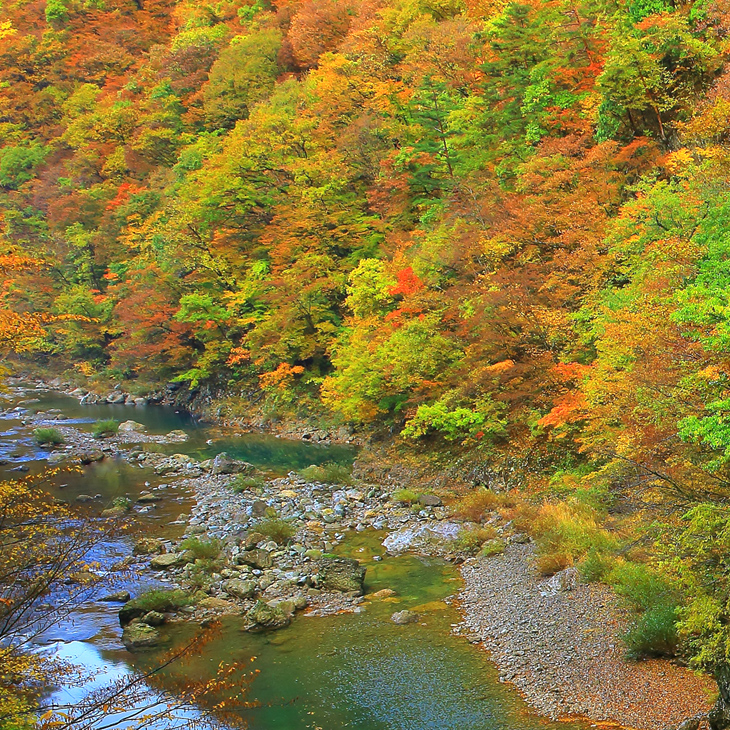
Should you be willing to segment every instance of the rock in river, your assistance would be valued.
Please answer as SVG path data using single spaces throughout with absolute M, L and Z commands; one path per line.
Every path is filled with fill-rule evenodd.
M 166 553 L 155 557 L 150 562 L 150 567 L 154 570 L 165 570 L 184 566 L 188 561 L 187 556 L 183 553 Z
M 353 559 L 347 558 L 322 558 L 319 562 L 319 568 L 316 580 L 317 587 L 327 591 L 335 591 L 362 595 L 366 569 Z
M 277 606 L 271 606 L 261 601 L 257 602 L 246 614 L 247 623 L 246 630 L 253 632 L 258 632 L 278 629 L 287 626 L 291 620 L 282 609 Z
M 407 610 L 403 610 L 392 614 L 391 619 L 394 623 L 400 625 L 404 625 L 417 622 L 419 619 L 419 615 L 412 611 Z
M 250 463 L 234 459 L 228 456 L 225 452 L 220 452 L 213 460 L 211 466 L 211 472 L 215 475 L 226 475 L 242 473 L 253 473 L 257 469 Z
M 157 629 L 145 623 L 134 621 L 125 627 L 122 636 L 122 642 L 129 651 L 157 646 L 160 642 L 161 635 Z

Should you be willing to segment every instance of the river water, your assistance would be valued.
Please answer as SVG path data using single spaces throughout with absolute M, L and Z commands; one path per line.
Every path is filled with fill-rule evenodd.
M 260 704 L 258 708 L 242 711 L 252 730 L 344 729 L 373 730 L 583 730 L 586 726 L 579 723 L 552 723 L 531 713 L 516 691 L 498 681 L 497 672 L 484 653 L 450 631 L 459 618 L 456 608 L 443 600 L 456 593 L 461 583 L 457 569 L 443 561 L 410 555 L 389 557 L 381 546 L 382 534 L 353 532 L 337 550 L 362 561 L 367 567 L 366 593 L 389 587 L 397 592 L 395 598 L 368 603 L 364 612 L 323 617 L 300 616 L 287 628 L 266 635 L 241 632 L 241 620 L 227 618 L 218 636 L 205 647 L 204 653 L 170 672 L 168 687 L 173 687 L 180 672 L 193 679 L 209 677 L 221 661 L 248 662 L 253 656 L 258 673 L 246 699 Z M 90 430 L 96 420 L 111 418 L 142 421 L 152 434 L 183 428 L 192 438 L 164 449 L 206 459 L 223 450 L 276 475 L 329 461 L 352 462 L 356 452 L 348 446 L 321 446 L 256 434 L 234 436 L 215 427 L 202 425 L 186 414 L 164 407 L 80 406 L 74 398 L 32 389 L 22 393 L 16 391 L 6 395 L 5 408 L 26 400 L 39 400 L 20 406 L 32 410 L 60 409 L 68 418 L 63 422 Z M 60 703 L 74 703 L 92 689 L 154 663 L 155 654 L 131 654 L 121 647 L 116 605 L 91 600 L 45 634 L 39 641 L 57 655 L 95 672 L 87 682 L 59 688 L 50 699 Z M 77 474 L 62 472 L 49 481 L 48 490 L 72 503 L 80 493 L 96 497 L 90 509 L 100 511 L 119 495 L 137 496 L 141 491 L 164 483 L 164 478 L 120 460 L 104 460 Z M 0 419 L 0 468 L 9 477 L 13 468 L 26 465 L 31 473 L 43 473 L 47 455 L 32 442 L 32 425 L 24 424 L 22 412 Z M 185 528 L 179 516 L 189 511 L 193 496 L 173 487 L 167 487 L 162 505 L 134 517 L 141 532 L 177 538 Z M 131 554 L 131 537 L 104 544 L 95 559 L 107 564 Z M 115 585 L 136 594 L 161 579 L 150 574 L 124 577 Z M 389 620 L 393 611 L 413 608 L 424 618 L 418 623 L 399 627 Z M 189 630 L 175 629 L 169 641 L 182 641 Z

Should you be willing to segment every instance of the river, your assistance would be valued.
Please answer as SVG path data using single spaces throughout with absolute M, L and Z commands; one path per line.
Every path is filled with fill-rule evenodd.
M 372 532 L 351 534 L 337 550 L 367 565 L 366 592 L 387 588 L 397 591 L 397 599 L 369 603 L 361 613 L 319 617 L 300 616 L 288 627 L 271 634 L 250 634 L 240 630 L 240 620 L 227 618 L 218 637 L 205 646 L 205 653 L 170 673 L 184 671 L 191 677 L 208 677 L 221 661 L 248 661 L 253 656 L 258 673 L 247 698 L 261 706 L 243 711 L 251 730 L 279 730 L 356 728 L 360 730 L 583 730 L 582 723 L 553 723 L 532 714 L 513 687 L 500 683 L 495 668 L 481 650 L 451 633 L 451 626 L 460 620 L 456 608 L 443 600 L 459 591 L 459 570 L 440 560 L 410 555 L 388 556 L 380 544 L 383 536 Z M 223 450 L 275 475 L 329 461 L 352 462 L 356 450 L 347 446 L 325 446 L 290 441 L 260 434 L 236 435 L 195 421 L 191 416 L 166 407 L 82 406 L 73 398 L 31 388 L 23 392 L 15 390 L 5 395 L 5 415 L 0 422 L 0 458 L 5 476 L 16 476 L 11 470 L 20 466 L 36 474 L 44 471 L 48 454 L 34 444 L 31 424 L 23 424 L 23 412 L 6 412 L 17 405 L 35 411 L 57 409 L 68 418 L 62 423 L 89 430 L 97 419 L 139 420 L 154 434 L 183 428 L 191 437 L 186 443 L 164 448 L 206 459 Z M 154 654 L 131 654 L 121 647 L 116 605 L 92 600 L 39 639 L 49 650 L 70 661 L 97 673 L 87 683 L 57 688 L 51 700 L 74 703 L 95 686 L 124 676 L 154 661 Z M 142 490 L 165 483 L 165 479 L 120 459 L 91 464 L 78 474 L 62 472 L 53 478 L 48 489 L 72 503 L 80 493 L 94 496 L 100 510 L 121 494 L 135 498 Z M 174 537 L 181 535 L 193 495 L 169 486 L 161 505 L 134 516 L 141 532 Z M 131 553 L 131 537 L 104 544 L 95 558 L 106 565 Z M 126 577 L 114 587 L 126 587 L 133 595 L 160 580 L 156 575 Z M 414 608 L 424 618 L 418 623 L 399 627 L 390 621 L 391 612 Z M 184 628 L 173 639 L 183 640 Z

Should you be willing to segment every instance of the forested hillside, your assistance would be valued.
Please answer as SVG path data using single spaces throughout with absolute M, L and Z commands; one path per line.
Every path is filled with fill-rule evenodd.
M 724 506 L 730 481 L 730 74 L 727 69 L 730 6 L 726 1 L 614 0 L 231 0 L 23 0 L 4 3 L 0 28 L 0 195 L 4 254 L 30 257 L 35 265 L 5 280 L 4 305 L 16 312 L 65 315 L 49 327 L 42 347 L 47 365 L 141 393 L 169 380 L 240 395 L 275 416 L 322 415 L 367 429 L 388 427 L 405 441 L 457 447 L 496 461 L 527 454 L 559 495 L 578 489 L 622 495 L 659 505 L 675 529 L 665 567 L 693 598 L 680 626 L 699 666 L 715 668 L 728 660 L 727 554 L 730 514 Z M 586 556 L 582 543 L 565 560 Z

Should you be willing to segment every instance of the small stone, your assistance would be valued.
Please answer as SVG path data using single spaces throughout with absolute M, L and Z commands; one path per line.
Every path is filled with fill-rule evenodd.
M 373 593 L 366 596 L 367 598 L 372 599 L 381 600 L 387 598 L 392 597 L 396 595 L 396 591 L 386 588 Z
M 161 502 L 164 498 L 160 495 L 148 492 L 144 492 L 139 495 L 136 501 L 141 504 L 149 504 Z
M 143 555 L 162 554 L 166 552 L 165 546 L 162 540 L 155 538 L 141 538 L 136 541 L 133 548 L 133 555 Z
M 104 453 L 98 449 L 90 449 L 92 450 L 83 451 L 79 453 L 78 457 L 82 464 L 90 464 L 94 462 L 102 461 L 105 457 Z

